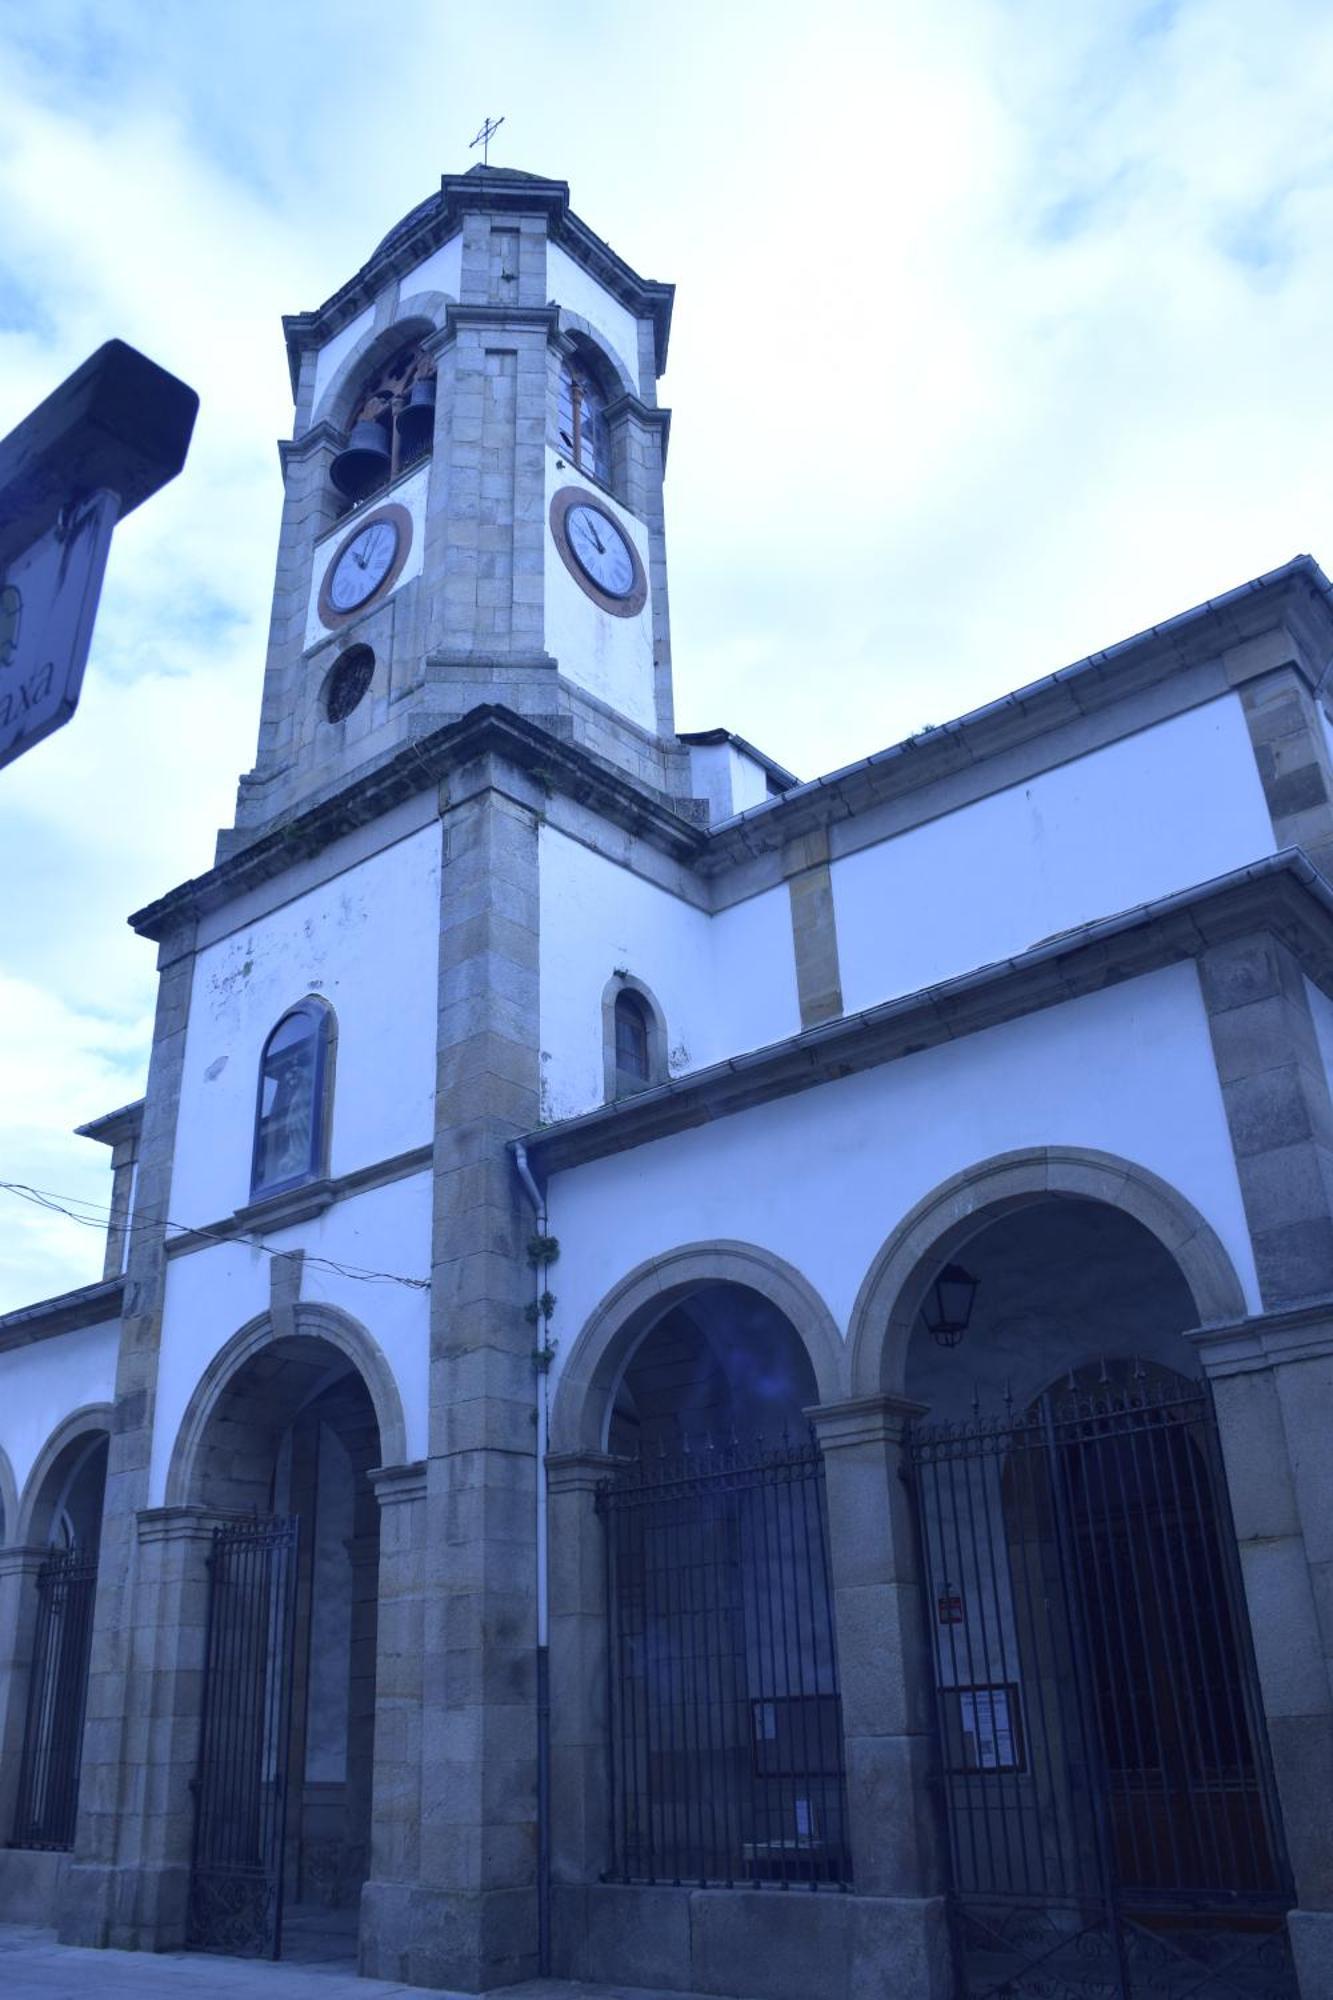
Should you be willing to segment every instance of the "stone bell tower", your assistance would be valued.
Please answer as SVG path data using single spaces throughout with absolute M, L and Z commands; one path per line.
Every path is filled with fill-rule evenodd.
M 224 852 L 336 791 L 392 754 L 483 704 L 502 704 L 599 756 L 657 792 L 679 797 L 688 789 L 685 753 L 674 743 L 662 482 L 670 414 L 655 402 L 667 348 L 673 287 L 644 280 L 570 211 L 566 183 L 480 165 L 452 176 L 387 234 L 367 263 L 318 310 L 285 320 L 296 411 L 293 439 L 282 447 L 286 491 L 256 765 L 241 781 L 235 830 L 223 835 Z

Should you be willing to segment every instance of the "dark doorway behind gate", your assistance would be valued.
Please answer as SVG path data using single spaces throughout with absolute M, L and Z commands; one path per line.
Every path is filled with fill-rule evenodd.
M 1292 1903 L 1207 1388 L 1158 1366 L 1132 1361 L 1083 1368 L 1021 1410 L 917 1429 L 910 1446 L 935 1657 L 935 1706 L 961 1985 L 967 1995 L 1191 1993 L 1203 2000 L 1293 1993 L 1283 1917 Z

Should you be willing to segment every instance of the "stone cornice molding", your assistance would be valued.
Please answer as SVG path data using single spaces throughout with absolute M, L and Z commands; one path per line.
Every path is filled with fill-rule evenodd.
M 1197 956 L 1221 940 L 1266 930 L 1282 938 L 1317 983 L 1333 992 L 1333 888 L 1298 849 L 1286 851 L 1217 880 L 1057 936 L 1021 954 L 846 1016 L 526 1135 L 524 1142 L 532 1167 L 543 1177 L 949 1041 Z
M 627 1456 L 588 1448 L 551 1452 L 546 1455 L 545 1466 L 549 1491 L 554 1495 L 572 1492 L 595 1492 L 604 1481 L 634 1462 Z
M 649 405 L 638 395 L 623 393 L 607 403 L 604 413 L 607 422 L 613 424 L 626 417 L 632 417 L 647 429 L 656 430 L 661 434 L 664 453 L 669 435 L 672 415 L 670 408 L 659 405 Z
M 409 276 L 413 268 L 458 233 L 468 213 L 542 216 L 549 236 L 637 318 L 648 318 L 653 324 L 656 373 L 660 376 L 666 368 L 674 285 L 643 278 L 570 209 L 568 183 L 496 170 L 443 176 L 438 194 L 425 200 L 388 234 L 363 266 L 317 310 L 283 316 L 293 391 L 297 390 L 301 354 L 307 348 L 320 346 L 370 305 L 389 282 Z
M 683 860 L 700 853 L 707 836 L 656 796 L 593 755 L 561 740 L 500 704 L 483 704 L 459 719 L 400 749 L 325 800 L 293 816 L 229 855 L 212 869 L 131 916 L 129 923 L 142 935 L 158 939 L 185 920 L 217 908 L 426 789 L 439 786 L 451 773 L 482 755 L 494 754 L 599 811 L 605 818 Z
M 1206 1326 L 1185 1334 L 1195 1347 L 1206 1375 L 1213 1380 L 1262 1371 L 1290 1364 L 1333 1357 L 1333 1297 L 1320 1297 L 1268 1313 L 1249 1317 L 1227 1324 Z
M 484 331 L 543 332 L 549 341 L 558 328 L 558 310 L 554 305 L 532 306 L 507 305 L 497 301 L 493 304 L 449 304 L 444 327 L 421 343 L 432 355 L 438 355 L 454 344 L 460 332 L 469 328 Z
M 34 1574 L 43 1562 L 56 1551 L 48 1544 L 11 1544 L 0 1546 L 0 1578 L 15 1574 Z
M 0 1351 L 69 1331 L 80 1329 L 118 1318 L 123 1307 L 124 1279 L 117 1277 L 17 1309 L 0 1317 Z
M 339 450 L 345 442 L 345 434 L 326 419 L 320 419 L 296 438 L 279 440 L 278 447 L 281 468 L 285 474 L 289 464 L 309 459 L 322 449 Z

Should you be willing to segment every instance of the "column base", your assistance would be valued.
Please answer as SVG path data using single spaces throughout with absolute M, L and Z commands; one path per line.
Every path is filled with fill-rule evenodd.
M 1294 1909 L 1288 1913 L 1287 1923 L 1301 2000 L 1333 2000 L 1333 1911 L 1315 1911 Z
M 187 1865 L 131 1869 L 74 1861 L 63 1875 L 52 1920 L 61 1943 L 89 1948 L 163 1952 L 185 1948 L 190 1877 Z
M 737 1996 L 737 2000 L 849 2000 L 950 2000 L 953 1976 L 943 1898 L 893 1898 L 761 1889 L 703 1889 L 596 1884 L 553 1889 L 553 1970 L 557 1976 L 593 1982 Z
M 358 1969 L 363 1976 L 471 1994 L 486 1992 L 534 1978 L 537 1970 L 536 1892 L 530 1888 L 461 1893 L 441 1891 L 418 1885 L 370 1880 L 361 1894 Z
M 69 1853 L 19 1849 L 0 1849 L 0 1922 L 52 1926 L 56 1923 L 62 1882 L 70 1863 Z

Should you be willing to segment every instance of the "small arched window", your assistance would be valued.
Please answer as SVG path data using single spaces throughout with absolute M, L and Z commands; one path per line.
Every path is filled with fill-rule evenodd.
M 606 397 L 588 369 L 577 359 L 565 358 L 561 364 L 558 416 L 559 435 L 567 457 L 574 466 L 604 484 L 609 483 L 610 471 L 609 432 L 605 414 Z
M 659 1008 L 648 989 L 626 972 L 617 972 L 603 993 L 605 1092 L 608 1102 L 663 1082 L 667 1077 L 666 1036 Z
M 358 505 L 430 454 L 433 447 L 436 385 L 435 362 L 420 346 L 408 344 L 362 383 L 348 429 L 346 446 L 333 458 L 330 477 L 347 507 Z
M 331 1018 L 326 1008 L 314 1000 L 301 1002 L 280 1020 L 267 1039 L 261 1057 L 254 1139 L 251 1198 L 278 1192 L 319 1175 L 323 1164 L 326 1120 L 325 1105 Z

